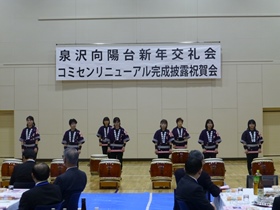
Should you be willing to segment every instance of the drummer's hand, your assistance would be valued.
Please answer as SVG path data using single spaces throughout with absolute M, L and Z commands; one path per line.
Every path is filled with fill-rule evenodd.
M 172 149 L 171 150 L 170 148 L 169 153 L 172 153 Z
M 156 148 L 155 153 L 156 154 L 158 154 L 158 150 Z
M 122 152 L 125 152 L 125 147 L 123 147 L 122 150 Z
M 203 149 L 203 153 L 206 153 L 206 149 Z
M 37 153 L 38 151 L 38 149 L 36 148 L 34 148 L 34 152 Z
M 111 151 L 111 150 L 108 146 L 107 152 L 110 153 Z
M 81 152 L 81 150 L 78 150 L 79 155 Z
M 248 155 L 248 150 L 247 149 L 244 151 L 246 155 L 247 153 Z
M 215 153 L 219 154 L 218 153 L 218 149 L 215 149 Z
M 258 151 L 258 153 L 261 153 L 262 152 L 260 148 Z
M 22 149 L 22 152 L 24 152 L 24 149 Z
M 102 143 L 100 141 L 99 146 L 102 146 Z

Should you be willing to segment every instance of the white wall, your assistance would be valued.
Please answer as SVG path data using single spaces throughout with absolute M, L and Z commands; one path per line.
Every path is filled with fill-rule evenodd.
M 280 48 L 279 36 L 280 28 L 280 17 L 274 16 L 279 14 L 280 4 L 278 0 L 265 1 L 261 0 L 214 0 L 210 1 L 198 0 L 98 0 L 40 0 L 13 0 L 7 1 L 1 0 L 0 8 L 0 110 L 15 110 L 15 156 L 20 157 L 20 149 L 18 138 L 28 115 L 34 116 L 42 137 L 40 144 L 39 158 L 51 158 L 60 157 L 62 152 L 61 139 L 64 132 L 68 127 L 68 120 L 73 117 L 78 120 L 78 127 L 83 133 L 87 140 L 82 152 L 82 157 L 86 158 L 95 153 L 100 153 L 95 134 L 104 116 L 120 116 L 123 125 L 131 135 L 131 142 L 128 143 L 125 158 L 147 158 L 154 157 L 154 148 L 151 140 L 161 118 L 167 118 L 170 128 L 174 127 L 176 117 L 183 117 L 185 124 L 192 137 L 189 142 L 189 149 L 200 149 L 197 140 L 207 118 L 212 118 L 223 140 L 220 149 L 219 157 L 244 157 L 243 149 L 239 141 L 241 133 L 246 129 L 247 121 L 251 118 L 256 119 L 258 129 L 262 132 L 262 109 L 269 107 L 280 107 L 279 86 L 280 70 L 279 54 Z M 150 81 L 99 81 L 77 82 L 55 82 L 55 44 L 72 43 L 89 43 L 104 42 L 111 43 L 176 42 L 181 41 L 221 41 L 222 49 L 222 80 Z M 38 19 L 54 18 L 132 17 L 145 17 L 156 16 L 187 16 L 183 18 L 129 19 L 91 20 L 73 20 L 43 21 Z M 194 19 L 193 16 L 208 16 Z M 257 17 L 244 17 L 252 14 Z

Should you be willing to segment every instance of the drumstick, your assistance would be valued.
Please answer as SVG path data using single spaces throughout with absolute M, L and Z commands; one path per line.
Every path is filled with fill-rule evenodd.
M 111 152 L 124 152 L 121 150 L 111 150 Z
M 248 151 L 247 153 L 249 154 L 258 153 L 260 152 L 256 151 Z
M 158 151 L 157 154 L 165 154 L 163 153 L 167 154 L 165 153 L 170 153 L 170 151 Z
M 207 150 L 203 153 L 218 153 L 214 150 Z

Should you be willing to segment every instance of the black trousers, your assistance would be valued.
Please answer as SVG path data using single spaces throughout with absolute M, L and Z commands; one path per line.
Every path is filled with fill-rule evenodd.
M 25 147 L 24 150 L 33 150 L 33 152 L 35 148 L 33 147 Z M 37 152 L 35 154 L 35 159 L 34 160 L 36 161 L 37 156 L 39 149 L 37 146 Z M 23 151 L 22 154 L 23 156 Z
M 110 152 L 112 153 L 108 153 L 108 157 L 111 159 L 118 159 L 119 160 L 121 164 L 121 169 L 122 167 L 123 163 L 122 165 L 123 159 L 123 152 Z
M 107 154 L 108 146 L 102 146 L 102 152 L 103 154 Z
M 163 158 L 168 159 L 170 154 L 168 153 L 160 153 L 159 155 L 158 153 L 158 158 Z
M 247 156 L 247 167 L 249 175 L 252 175 L 251 164 L 253 160 L 253 159 L 258 157 L 258 153 L 251 153 L 253 154 L 249 154 L 245 155 Z
M 218 154 L 214 153 L 203 153 L 205 159 L 208 158 L 216 158 L 216 155 Z

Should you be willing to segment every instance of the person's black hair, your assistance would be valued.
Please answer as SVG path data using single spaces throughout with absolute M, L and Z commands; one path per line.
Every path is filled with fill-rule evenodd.
M 110 121 L 109 117 L 104 117 L 103 120 L 103 125 L 105 125 L 104 121 L 105 123 L 105 121 L 109 121 L 109 124 L 107 125 L 110 125 Z
M 204 157 L 203 153 L 198 150 L 192 150 L 189 154 L 188 160 L 189 159 L 194 159 L 192 158 L 199 159 L 201 162 L 204 158 Z
M 33 126 L 35 126 L 36 125 L 34 119 L 34 117 L 32 116 L 28 116 L 26 119 L 26 121 L 29 120 L 33 121 Z
M 177 118 L 176 121 L 176 125 L 180 120 L 183 124 L 184 120 L 181 118 Z
M 190 160 L 189 158 L 185 164 L 185 170 L 188 175 L 194 175 L 198 173 L 202 168 L 202 161 L 196 158 L 191 158 Z
M 34 166 L 32 170 L 32 173 L 34 177 L 35 177 L 37 181 L 44 181 L 48 179 L 49 178 L 50 170 L 49 166 L 45 163 L 39 163 L 35 165 Z
M 255 130 L 256 128 L 256 121 L 254 119 L 250 119 L 248 122 L 247 127 L 248 125 L 248 131 L 250 129 L 249 126 L 250 124 L 254 124 L 255 126 Z
M 207 125 L 209 122 L 212 123 L 212 130 L 214 127 L 214 123 L 212 119 L 207 119 L 205 125 L 205 129 L 207 129 Z
M 77 124 L 77 120 L 75 119 L 70 119 L 69 122 L 70 127 L 72 123 L 73 125 L 73 123 L 76 124 Z
M 115 117 L 113 120 L 113 123 L 120 122 L 120 118 L 119 117 Z
M 36 154 L 33 149 L 25 149 L 23 152 L 22 156 L 26 159 L 31 159 L 35 160 L 36 156 Z
M 167 124 L 166 125 L 166 130 L 168 126 L 168 121 L 166 119 L 162 119 L 160 122 L 160 124 Z M 161 129 L 161 125 L 160 126 Z

